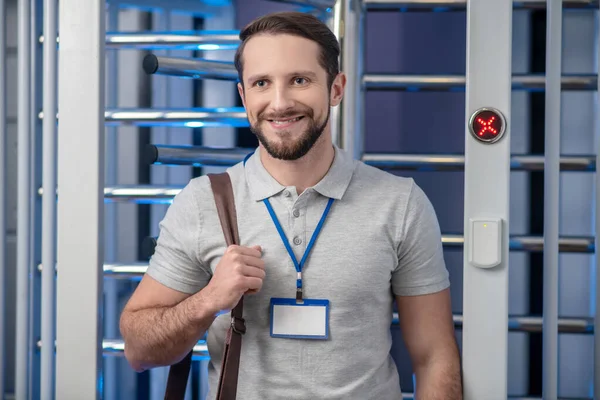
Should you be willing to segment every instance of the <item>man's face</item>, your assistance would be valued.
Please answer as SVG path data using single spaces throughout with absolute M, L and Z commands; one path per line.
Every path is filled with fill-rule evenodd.
M 339 104 L 342 94 L 343 86 L 337 77 L 331 92 L 327 89 L 327 71 L 320 65 L 318 59 L 320 50 L 318 44 L 307 39 L 290 35 L 259 35 L 248 41 L 243 53 L 243 73 L 244 87 L 238 83 L 238 89 L 246 109 L 252 132 L 256 135 L 263 146 L 272 157 L 285 160 L 295 160 L 304 156 L 313 146 L 329 126 L 330 107 Z

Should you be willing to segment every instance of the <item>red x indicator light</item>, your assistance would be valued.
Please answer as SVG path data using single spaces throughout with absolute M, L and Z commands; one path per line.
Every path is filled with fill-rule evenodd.
M 481 108 L 473 113 L 469 122 L 469 129 L 472 135 L 478 140 L 485 143 L 494 143 L 501 139 L 505 131 L 505 120 L 503 115 L 498 110 L 491 108 Z

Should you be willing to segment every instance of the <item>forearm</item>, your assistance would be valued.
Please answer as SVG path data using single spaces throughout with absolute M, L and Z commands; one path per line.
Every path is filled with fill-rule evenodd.
M 181 360 L 206 332 L 214 320 L 216 313 L 204 298 L 204 293 L 200 292 L 172 307 L 161 307 L 138 310 L 124 313 L 121 319 L 121 332 L 125 342 L 125 355 L 134 370 L 140 372 L 154 367 L 171 365 Z
M 457 356 L 449 356 L 447 357 L 441 357 L 436 360 L 432 360 L 415 368 L 416 381 L 415 400 L 462 400 L 462 388 L 461 369 L 459 360 Z

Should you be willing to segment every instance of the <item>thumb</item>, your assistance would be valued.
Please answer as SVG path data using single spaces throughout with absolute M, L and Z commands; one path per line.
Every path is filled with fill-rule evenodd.
M 256 246 L 252 246 L 252 248 L 257 250 L 257 251 L 261 252 L 262 255 L 262 247 L 259 245 L 254 245 Z

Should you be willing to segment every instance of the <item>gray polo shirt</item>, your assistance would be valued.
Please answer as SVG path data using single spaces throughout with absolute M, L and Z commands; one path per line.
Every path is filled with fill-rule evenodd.
M 247 331 L 243 338 L 237 400 L 294 399 L 366 399 L 389 400 L 402 398 L 398 374 L 390 352 L 392 342 L 390 330 L 392 319 L 394 295 L 407 296 L 435 293 L 449 287 L 449 276 L 444 262 L 439 224 L 430 201 L 412 179 L 395 176 L 352 159 L 350 155 L 336 147 L 334 161 L 327 175 L 315 186 L 298 195 L 294 187 L 281 186 L 263 167 L 257 149 L 244 166 L 242 162 L 228 169 L 234 189 L 241 244 L 245 246 L 261 245 L 266 266 L 266 277 L 260 294 L 245 296 L 244 309 Z M 206 285 L 226 248 L 208 178 L 203 176 L 194 179 L 176 196 L 160 225 L 161 229 L 155 253 L 149 263 L 148 274 L 170 288 L 191 294 L 201 290 Z M 329 198 L 336 198 L 303 270 L 304 297 L 310 299 L 326 299 L 330 301 L 329 340 L 274 338 L 270 336 L 269 304 L 272 297 L 296 298 L 296 270 L 263 201 L 269 199 L 296 256 L 300 260 Z M 214 400 L 221 364 L 223 345 L 230 320 L 229 315 L 220 315 L 208 331 L 207 344 L 211 359 L 209 366 L 209 400 Z

